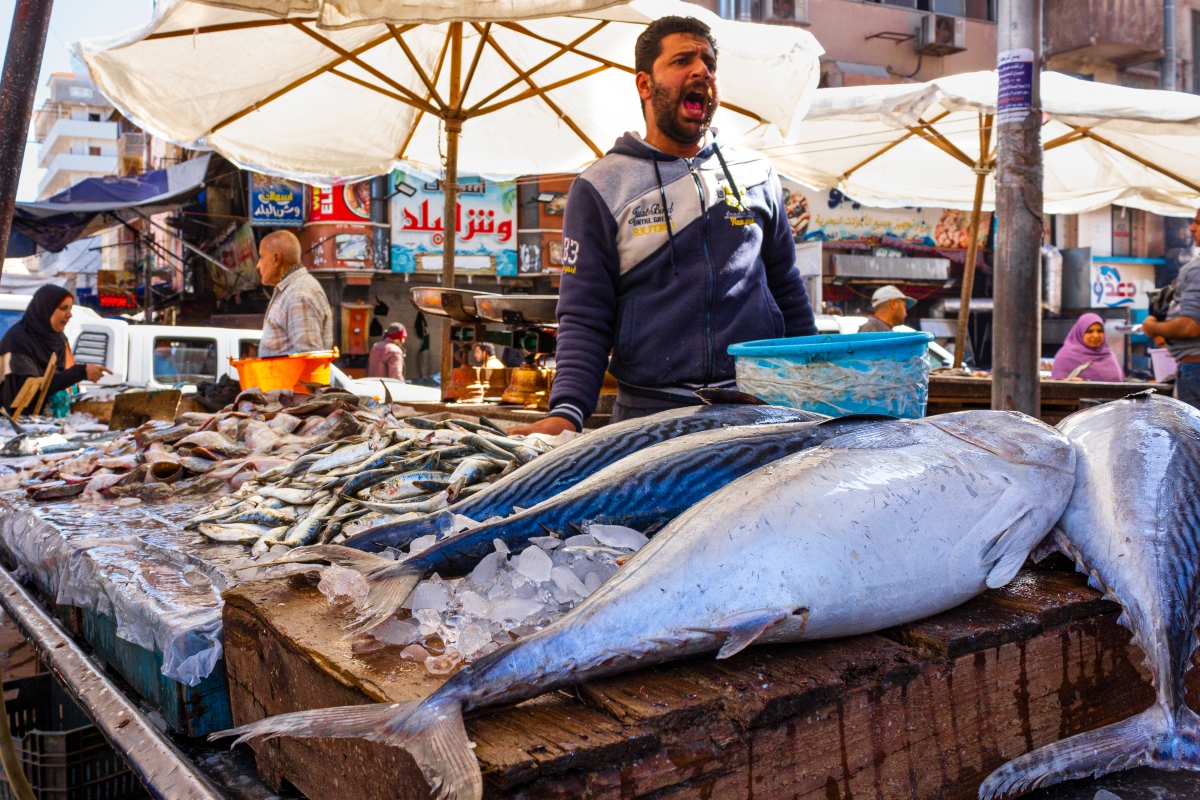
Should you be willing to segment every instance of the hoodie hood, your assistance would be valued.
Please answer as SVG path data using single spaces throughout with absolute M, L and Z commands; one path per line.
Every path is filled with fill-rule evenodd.
M 680 157 L 666 153 L 651 145 L 637 132 L 627 132 L 618 139 L 607 153 L 623 155 L 644 160 L 669 161 L 680 160 Z M 704 160 L 713 155 L 718 136 L 716 129 L 710 129 L 712 136 L 707 136 L 708 141 L 694 158 Z

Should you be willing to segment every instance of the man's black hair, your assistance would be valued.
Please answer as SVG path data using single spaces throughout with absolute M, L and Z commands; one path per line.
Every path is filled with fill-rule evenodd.
M 708 25 L 693 17 L 668 16 L 653 20 L 639 36 L 635 45 L 635 71 L 652 74 L 653 63 L 662 54 L 662 40 L 669 35 L 679 33 L 690 34 L 707 39 L 716 57 L 718 50 L 717 44 Z

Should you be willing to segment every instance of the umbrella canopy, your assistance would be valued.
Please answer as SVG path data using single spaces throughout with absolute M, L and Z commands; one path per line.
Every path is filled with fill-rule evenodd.
M 407 5 L 379 0 L 332 0 L 306 11 L 295 9 L 306 4 L 249 0 L 222 1 L 222 6 L 250 5 L 282 16 L 178 0 L 159 4 L 153 21 L 143 30 L 114 37 L 81 41 L 75 47 L 105 95 L 125 114 L 152 133 L 187 146 L 211 146 L 238 164 L 268 173 L 318 182 L 386 173 L 399 161 L 439 170 L 448 155 L 441 128 L 462 125 L 456 168 L 481 174 L 522 174 L 580 169 L 601 156 L 623 132 L 642 128 L 641 106 L 632 81 L 634 41 L 649 21 L 672 13 L 700 18 L 712 27 L 720 48 L 719 80 L 725 102 L 714 123 L 726 140 L 763 140 L 792 130 L 818 80 L 820 47 L 804 29 L 729 22 L 682 0 L 644 0 L 576 14 L 522 21 L 476 21 L 431 24 L 372 22 L 335 30 L 322 27 L 331 14 L 403 11 Z M 506 3 L 441 3 L 464 16 L 481 7 L 525 5 L 511 0 Z M 533 1 L 540 13 L 550 13 L 549 5 Z M 573 11 L 578 2 L 555 5 Z
M 979 72 L 952 76 L 925 83 L 816 90 L 808 115 L 787 145 L 767 148 L 778 170 L 816 188 L 837 188 L 861 203 L 886 207 L 929 205 L 966 209 L 973 207 L 978 174 L 985 174 L 981 208 L 994 209 L 994 137 L 990 136 L 997 95 L 996 72 Z M 1044 211 L 1072 215 L 1114 203 L 1166 215 L 1193 215 L 1200 201 L 1200 97 L 1186 93 L 1135 89 L 1091 82 L 1048 71 L 1041 76 L 1044 161 Z

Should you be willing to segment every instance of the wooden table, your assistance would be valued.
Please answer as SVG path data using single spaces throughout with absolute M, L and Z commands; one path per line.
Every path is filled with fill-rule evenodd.
M 1116 622 L 1117 610 L 1074 572 L 1027 568 L 1010 584 L 940 616 L 873 635 L 802 645 L 752 647 L 725 662 L 701 658 L 641 670 L 474 717 L 466 725 L 483 768 L 488 798 L 632 798 L 656 793 L 674 798 L 973 799 L 982 779 L 1006 760 L 1044 744 L 1121 719 L 1150 706 L 1153 695 L 1139 653 Z M 316 571 L 284 580 L 251 582 L 226 592 L 224 640 L 232 713 L 238 725 L 282 712 L 374 701 L 404 701 L 428 695 L 441 682 L 414 665 L 398 661 L 395 647 L 370 657 L 356 657 L 342 635 L 340 618 L 318 593 Z M 270 785 L 293 784 L 313 800 L 375 800 L 429 796 L 413 762 L 402 750 L 360 740 L 282 740 L 254 745 L 259 771 Z
M 1171 385 L 1125 382 L 1117 383 L 1085 381 L 1060 381 L 1042 380 L 1041 385 L 1041 419 L 1052 425 L 1079 409 L 1081 400 L 1115 400 L 1137 392 L 1149 389 L 1168 395 L 1172 389 Z M 964 410 L 990 408 L 992 384 L 991 378 L 951 377 L 934 374 L 930 376 L 927 416 Z

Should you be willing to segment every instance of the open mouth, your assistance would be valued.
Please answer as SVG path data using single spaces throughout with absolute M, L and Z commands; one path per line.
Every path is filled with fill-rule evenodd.
M 705 92 L 699 91 L 691 91 L 684 95 L 682 105 L 685 113 L 688 117 L 696 119 L 703 119 L 708 103 L 708 96 Z

